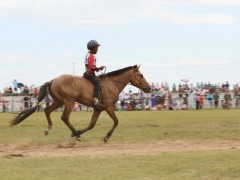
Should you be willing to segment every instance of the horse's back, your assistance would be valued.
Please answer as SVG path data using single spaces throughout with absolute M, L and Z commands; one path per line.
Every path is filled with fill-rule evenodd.
M 53 79 L 51 86 L 51 91 L 58 99 L 71 98 L 76 100 L 84 96 L 89 96 L 88 94 L 92 95 L 91 94 L 93 93 L 93 85 L 90 81 L 85 78 L 81 76 L 77 76 L 66 74 L 65 74 Z

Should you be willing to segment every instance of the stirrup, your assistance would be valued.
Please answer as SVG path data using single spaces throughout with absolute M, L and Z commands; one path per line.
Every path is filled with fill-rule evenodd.
M 99 105 L 93 105 L 93 108 L 97 110 L 103 110 L 103 106 L 98 104 Z
M 93 104 L 93 108 L 98 110 L 103 109 L 103 106 L 98 99 L 99 98 L 94 97 L 93 102 L 94 106 Z
M 98 98 L 94 97 L 93 102 L 94 105 L 98 105 L 99 101 Z

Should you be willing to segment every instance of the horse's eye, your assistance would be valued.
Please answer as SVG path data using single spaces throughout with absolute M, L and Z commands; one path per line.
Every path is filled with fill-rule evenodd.
M 140 77 L 143 77 L 142 73 L 141 75 L 140 73 Z

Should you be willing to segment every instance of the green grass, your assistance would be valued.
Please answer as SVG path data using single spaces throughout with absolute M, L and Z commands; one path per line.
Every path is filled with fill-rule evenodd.
M 199 140 L 216 139 L 223 140 L 240 139 L 240 126 L 239 119 L 240 109 L 233 109 L 229 111 L 219 110 L 209 110 L 197 111 L 193 110 L 185 111 L 155 111 L 125 112 L 117 112 L 117 116 L 119 119 L 119 124 L 110 140 L 113 142 L 142 141 L 142 142 L 154 140 Z M 36 113 L 31 116 L 15 127 L 9 128 L 8 121 L 14 117 L 14 114 L 4 113 L 0 113 L 0 131 L 1 129 L 0 143 L 6 143 L 17 142 L 23 138 L 31 139 L 38 143 L 53 143 L 59 140 L 68 140 L 71 134 L 70 130 L 67 127 L 60 119 L 61 113 L 55 111 L 52 115 L 53 124 L 54 128 L 50 135 L 46 137 L 42 133 L 47 126 L 47 122 L 44 113 Z M 97 142 L 102 141 L 102 139 L 110 129 L 113 123 L 112 119 L 103 111 L 94 129 L 91 130 L 82 135 L 82 140 L 85 142 Z M 76 129 L 82 129 L 86 127 L 90 121 L 91 116 L 91 112 L 73 112 L 70 118 L 70 122 L 74 125 Z
M 0 158 L 0 179 L 76 179 L 133 179 L 192 179 L 240 179 L 240 150 L 230 148 L 225 150 L 211 150 L 193 151 L 165 152 L 153 155 L 124 155 L 98 156 L 88 157 L 84 156 L 64 157 L 38 157 Z M 119 125 L 108 143 L 134 142 L 165 141 L 218 141 L 229 140 L 240 141 L 240 109 L 233 109 L 226 111 L 220 110 L 207 110 L 197 111 L 193 110 L 185 111 L 117 112 L 119 120 Z M 40 145 L 68 141 L 71 133 L 66 126 L 60 119 L 61 113 L 55 111 L 52 115 L 54 129 L 49 136 L 45 137 L 42 131 L 47 128 L 47 123 L 44 113 L 36 113 L 31 116 L 20 124 L 11 128 L 8 127 L 8 121 L 15 116 L 9 113 L 0 113 L 0 144 L 8 144 L 22 142 L 27 140 Z M 113 122 L 108 115 L 104 112 L 100 117 L 95 128 L 88 132 L 82 135 L 82 143 L 102 143 L 102 139 L 111 127 Z M 90 121 L 91 113 L 85 112 L 73 112 L 70 118 L 72 123 L 78 130 L 86 127 Z
M 20 159 L 16 158 L 10 159 L 1 159 L 0 163 L 1 169 L 0 168 L 1 179 L 47 179 L 60 179 L 64 180 L 69 179 L 91 179 L 95 180 L 112 179 L 120 180 L 125 179 L 137 179 L 135 180 L 156 179 L 211 179 L 240 179 L 240 168 L 239 164 L 240 160 L 240 152 L 236 150 L 231 151 L 220 151 L 198 152 L 164 153 L 157 155 L 151 155 L 135 156 L 125 155 L 109 157 L 98 157 L 92 158 L 75 156 L 77 157 L 53 158 L 28 158 Z

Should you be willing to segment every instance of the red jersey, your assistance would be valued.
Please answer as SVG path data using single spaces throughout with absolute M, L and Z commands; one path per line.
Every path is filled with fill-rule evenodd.
M 85 62 L 85 74 L 89 74 L 95 71 L 96 71 L 96 59 L 95 55 L 90 53 L 91 52 L 87 52 L 86 56 L 85 57 L 84 64 Z

